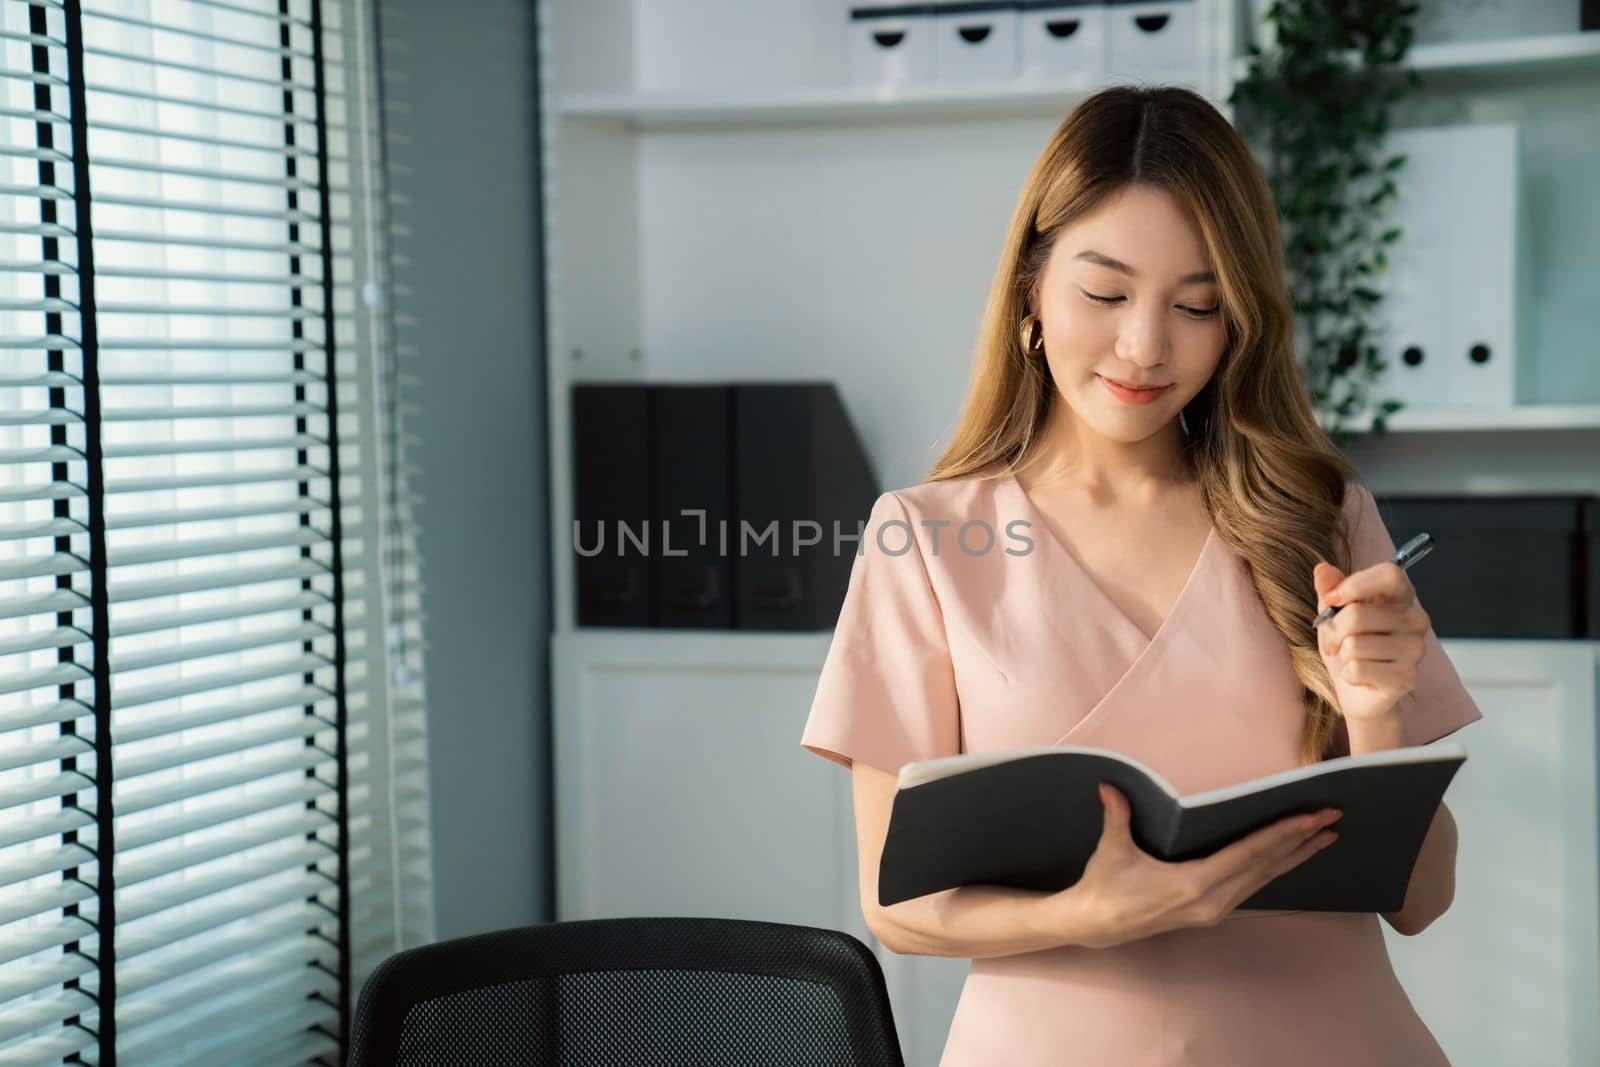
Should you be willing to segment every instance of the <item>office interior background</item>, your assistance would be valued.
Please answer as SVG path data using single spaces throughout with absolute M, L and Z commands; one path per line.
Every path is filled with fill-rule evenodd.
M 958 47 L 939 8 L 881 13 L 838 0 L 471 0 L 2 0 L 0 360 L 0 1058 L 22 1063 L 339 1063 L 360 983 L 392 952 L 485 931 L 584 918 L 679 915 L 758 919 L 846 931 L 871 947 L 884 973 L 907 1063 L 936 1062 L 968 961 L 887 952 L 861 921 L 848 776 L 798 746 L 831 626 L 672 625 L 587 615 L 573 525 L 583 512 L 583 435 L 634 424 L 581 421 L 575 386 L 821 386 L 845 417 L 817 454 L 858 456 L 880 490 L 921 481 L 957 417 L 998 246 L 1028 167 L 1078 98 L 1114 80 L 1183 83 L 1228 108 L 1252 42 L 1270 48 L 1264 0 L 1000 7 L 979 51 Z M 1587 0 L 1432 0 L 1415 16 L 1418 89 L 1393 108 L 1393 139 L 1412 154 L 1389 218 L 1405 229 L 1384 296 L 1397 321 L 1377 394 L 1407 401 L 1379 433 L 1361 412 L 1345 448 L 1381 501 L 1456 496 L 1463 581 L 1437 594 L 1544 608 L 1486 630 L 1467 600 L 1440 636 L 1486 717 L 1455 736 L 1472 754 L 1447 796 L 1461 837 L 1456 903 L 1418 938 L 1385 933 L 1406 992 L 1457 1066 L 1600 1062 L 1600 513 L 1600 357 L 1590 319 L 1600 284 L 1600 12 Z M 1073 49 L 1043 50 L 1049 21 L 1082 20 Z M 889 55 L 873 35 L 896 36 L 927 50 Z

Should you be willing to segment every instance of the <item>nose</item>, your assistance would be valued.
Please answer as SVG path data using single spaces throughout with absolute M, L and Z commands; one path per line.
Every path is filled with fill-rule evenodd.
M 1129 313 L 1123 320 L 1114 353 L 1120 358 L 1141 367 L 1157 366 L 1166 359 L 1167 338 L 1164 320 L 1159 310 L 1152 314 Z

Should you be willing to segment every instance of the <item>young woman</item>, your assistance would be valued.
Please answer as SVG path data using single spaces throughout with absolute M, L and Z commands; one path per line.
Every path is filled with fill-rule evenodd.
M 1436 1067 L 1448 1061 L 1395 979 L 1377 914 L 1235 910 L 1242 900 L 1331 841 L 1337 811 L 1281 820 L 1199 861 L 1161 863 L 1132 842 L 1126 798 L 1102 785 L 1103 836 L 1080 882 L 1056 894 L 974 885 L 879 908 L 876 871 L 898 768 L 913 760 L 1042 743 L 1096 746 L 1132 754 L 1191 794 L 1338 755 L 1430 742 L 1482 717 L 1430 627 L 1369 492 L 1317 425 L 1293 359 L 1292 319 L 1274 207 L 1260 168 L 1226 118 L 1201 97 L 1182 89 L 1113 87 L 1084 100 L 1061 125 L 1034 166 L 1013 216 L 984 316 L 969 396 L 949 446 L 925 482 L 879 495 L 871 511 L 801 745 L 852 770 L 863 916 L 891 950 L 973 960 L 944 1048 L 941 1067 L 1153 1065 Z M 1402 934 L 1418 934 L 1451 904 L 1457 833 L 1447 807 L 1440 806 L 1412 876 L 1403 910 L 1381 917 Z M 1318 629 L 1312 618 L 1329 603 L 1349 605 Z

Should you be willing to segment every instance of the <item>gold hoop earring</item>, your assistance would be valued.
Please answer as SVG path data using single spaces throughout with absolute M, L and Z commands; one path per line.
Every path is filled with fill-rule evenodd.
M 1041 355 L 1044 351 L 1042 332 L 1042 324 L 1036 315 L 1030 313 L 1021 320 L 1019 335 L 1023 350 L 1026 355 Z

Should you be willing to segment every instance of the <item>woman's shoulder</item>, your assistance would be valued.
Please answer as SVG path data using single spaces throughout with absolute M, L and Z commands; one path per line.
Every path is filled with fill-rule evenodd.
M 878 498 L 893 497 L 898 505 L 919 518 L 936 521 L 942 518 L 960 521 L 964 518 L 982 515 L 991 511 L 994 496 L 1008 475 L 1005 465 L 997 461 L 977 470 L 963 474 L 931 479 L 886 491 Z
M 1376 510 L 1375 496 L 1359 478 L 1350 478 L 1345 481 L 1342 508 L 1351 531 L 1356 527 L 1363 516 Z

